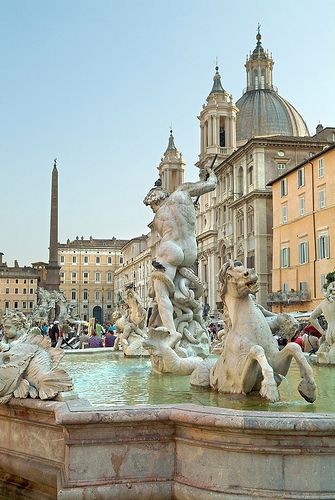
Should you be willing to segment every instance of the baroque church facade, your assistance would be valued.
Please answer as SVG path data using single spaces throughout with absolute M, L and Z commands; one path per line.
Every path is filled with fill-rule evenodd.
M 266 307 L 268 294 L 271 290 L 272 256 L 272 190 L 267 184 L 285 171 L 288 171 L 300 162 L 322 150 L 328 143 L 319 133 L 311 137 L 303 119 L 296 109 L 286 100 L 278 94 L 278 89 L 274 86 L 272 73 L 274 62 L 271 55 L 262 48 L 261 36 L 258 31 L 256 47 L 245 62 L 247 86 L 243 95 L 235 104 L 232 97 L 223 87 L 217 66 L 212 89 L 199 115 L 201 133 L 199 162 L 197 166 L 201 168 L 211 163 L 217 154 L 214 170 L 218 178 L 218 184 L 216 190 L 201 197 L 197 214 L 198 263 L 199 276 L 205 285 L 205 300 L 213 313 L 220 310 L 222 305 L 218 294 L 217 277 L 221 265 L 229 258 L 238 260 L 249 267 L 255 268 L 259 276 L 260 290 L 257 297 L 258 302 Z

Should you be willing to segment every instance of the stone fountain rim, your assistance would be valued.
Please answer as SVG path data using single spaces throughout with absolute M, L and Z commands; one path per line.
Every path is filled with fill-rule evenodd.
M 332 435 L 335 431 L 335 413 L 317 413 L 267 412 L 210 407 L 191 404 L 149 405 L 141 405 L 112 407 L 92 406 L 88 401 L 80 399 L 63 402 L 55 401 L 44 401 L 29 399 L 12 399 L 6 406 L 19 413 L 28 409 L 43 415 L 53 413 L 57 424 L 62 425 L 95 424 L 135 424 L 165 421 L 169 423 L 214 427 L 218 429 L 244 430 L 246 432 L 261 432 L 266 431 L 291 433 L 309 433 L 316 434 L 328 432 Z

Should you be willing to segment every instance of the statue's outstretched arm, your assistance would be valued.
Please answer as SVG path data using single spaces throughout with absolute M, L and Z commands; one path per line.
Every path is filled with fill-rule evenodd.
M 205 193 L 212 191 L 216 188 L 217 184 L 217 178 L 214 172 L 209 168 L 205 168 L 200 174 L 200 178 L 203 177 L 203 171 L 208 175 L 207 179 L 201 179 L 200 181 L 193 183 L 185 183 L 180 186 L 178 190 L 186 191 L 192 196 L 199 196 Z

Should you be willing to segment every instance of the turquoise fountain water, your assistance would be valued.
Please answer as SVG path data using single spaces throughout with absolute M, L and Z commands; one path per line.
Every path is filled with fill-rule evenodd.
M 92 405 L 102 405 L 106 406 L 188 403 L 199 405 L 245 410 L 252 410 L 282 412 L 296 412 L 327 413 L 335 412 L 335 378 L 333 368 L 313 366 L 314 375 L 317 386 L 317 401 L 312 404 L 307 403 L 300 395 L 297 390 L 300 377 L 297 365 L 293 362 L 286 378 L 280 386 L 281 401 L 277 403 L 270 403 L 256 395 L 245 396 L 220 394 L 210 390 L 194 388 L 190 385 L 188 376 L 183 377 L 170 374 L 159 375 L 152 372 L 150 360 L 146 358 L 125 358 L 115 353 L 108 352 L 100 354 L 67 354 L 61 363 L 73 379 L 76 391 L 80 397 L 89 400 Z

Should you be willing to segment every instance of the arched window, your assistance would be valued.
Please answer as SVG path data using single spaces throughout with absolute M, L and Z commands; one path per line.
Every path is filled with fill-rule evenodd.
M 83 291 L 83 300 L 86 301 L 88 300 L 88 291 L 89 290 L 85 289 Z
M 265 70 L 264 67 L 261 71 L 261 89 L 265 89 Z

